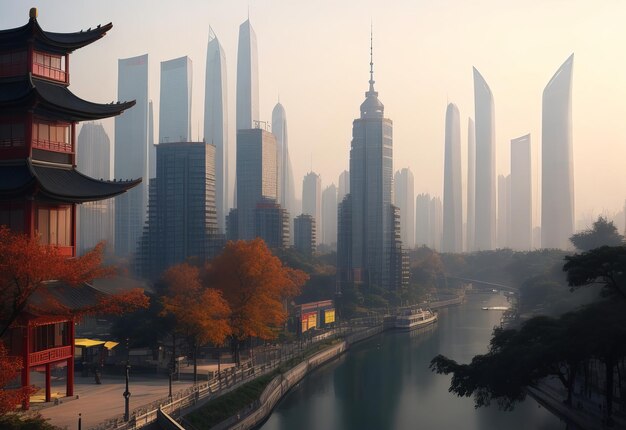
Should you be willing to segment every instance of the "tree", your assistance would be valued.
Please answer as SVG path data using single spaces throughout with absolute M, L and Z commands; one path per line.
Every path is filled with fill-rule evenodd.
M 33 387 L 23 387 L 15 389 L 6 388 L 20 370 L 22 366 L 20 358 L 9 356 L 5 346 L 0 341 L 0 417 L 14 410 L 16 406 L 20 404 L 25 400 L 35 391 Z
M 194 367 L 194 382 L 197 382 L 197 355 L 198 347 L 208 343 L 221 345 L 230 333 L 229 318 L 230 310 L 227 302 L 223 299 L 220 291 L 202 286 L 200 282 L 200 272 L 198 268 L 185 263 L 170 267 L 163 275 L 163 280 L 167 288 L 167 295 L 163 297 L 163 315 L 173 315 L 175 321 L 176 331 L 183 335 L 188 341 L 193 355 Z
M 618 233 L 617 229 L 612 221 L 610 223 L 605 217 L 601 216 L 593 223 L 592 228 L 583 231 L 575 234 L 570 237 L 570 240 L 575 247 L 580 251 L 586 251 L 603 246 L 619 246 L 624 244 L 624 237 Z
M 594 285 L 601 285 L 604 296 L 614 296 L 622 299 L 626 299 L 626 246 L 603 246 L 582 253 L 564 257 L 567 263 L 563 266 L 563 270 L 567 273 L 567 281 L 572 290 L 583 286 Z
M 271 252 L 262 239 L 256 239 L 251 241 L 228 242 L 221 254 L 216 257 L 206 265 L 203 280 L 204 285 L 219 289 L 230 306 L 231 311 L 230 322 L 236 357 L 239 362 L 238 347 L 239 343 L 252 337 L 268 340 L 276 337 L 279 329 L 287 319 L 286 302 L 297 295 L 308 278 L 304 272 L 286 267 Z
M 70 309 L 51 293 L 49 280 L 56 280 L 67 284 L 74 288 L 80 288 L 93 279 L 109 276 L 115 271 L 111 268 L 101 266 L 104 243 L 100 243 L 91 251 L 81 257 L 71 258 L 61 255 L 57 247 L 39 244 L 38 240 L 22 234 L 13 232 L 5 226 L 0 226 L 0 339 L 23 311 L 28 309 L 41 312 L 79 317 L 86 314 L 99 314 L 104 313 L 117 314 L 148 306 L 148 299 L 140 288 L 116 295 L 104 295 L 95 303 L 81 309 Z M 40 299 L 35 303 L 31 300 L 36 294 Z

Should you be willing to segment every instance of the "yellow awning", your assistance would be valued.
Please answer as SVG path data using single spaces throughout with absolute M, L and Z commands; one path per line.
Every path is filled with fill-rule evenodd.
M 80 338 L 76 338 L 75 341 L 75 346 L 90 347 L 98 346 L 101 345 L 105 344 L 105 341 L 95 340 L 96 339 Z
M 111 341 L 107 341 L 104 343 L 104 347 L 110 350 L 119 344 L 118 342 Z

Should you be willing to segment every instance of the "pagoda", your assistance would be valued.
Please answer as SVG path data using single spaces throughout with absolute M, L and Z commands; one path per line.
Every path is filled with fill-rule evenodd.
M 81 121 L 101 119 L 118 115 L 135 105 L 135 101 L 100 104 L 83 100 L 70 91 L 70 53 L 101 39 L 112 27 L 111 23 L 84 31 L 72 33 L 60 33 L 44 31 L 37 22 L 37 8 L 31 8 L 27 25 L 0 31 L 0 223 L 54 247 L 69 258 L 76 257 L 76 204 L 112 198 L 139 184 L 141 179 L 122 181 L 103 181 L 86 176 L 76 170 L 76 124 Z M 71 317 L 25 313 L 4 340 L 11 354 L 21 356 L 23 367 L 21 378 L 22 387 L 30 385 L 30 370 L 45 371 L 46 388 L 44 400 L 51 401 L 50 384 L 51 366 L 65 366 L 67 374 L 66 395 L 73 396 L 74 354 L 74 321 Z M 63 294 L 69 304 L 77 298 Z

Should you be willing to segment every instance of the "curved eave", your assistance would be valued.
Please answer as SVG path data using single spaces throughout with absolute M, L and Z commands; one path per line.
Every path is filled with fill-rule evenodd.
M 9 48 L 26 47 L 28 39 L 33 38 L 35 49 L 62 54 L 70 53 L 76 50 L 90 44 L 102 38 L 112 27 L 112 22 L 105 25 L 100 25 L 93 29 L 70 33 L 60 33 L 44 31 L 39 25 L 36 19 L 30 19 L 28 23 L 21 27 L 0 31 L 0 45 Z
M 29 167 L 32 174 L 37 180 L 41 192 L 52 199 L 75 203 L 81 203 L 108 199 L 121 194 L 133 188 L 143 181 L 141 178 L 127 181 L 112 181 L 98 180 L 85 175 L 73 168 L 54 166 L 36 163 L 29 163 Z

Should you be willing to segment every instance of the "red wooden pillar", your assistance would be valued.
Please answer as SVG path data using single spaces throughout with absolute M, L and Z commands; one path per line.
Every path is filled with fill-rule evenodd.
M 46 362 L 45 367 L 45 402 L 50 402 L 51 400 L 51 364 Z
M 27 323 L 23 330 L 23 345 L 22 362 L 22 366 L 21 383 L 22 387 L 26 387 L 30 386 L 30 362 L 29 358 L 30 352 L 30 327 Z M 22 408 L 28 411 L 30 403 L 30 398 L 25 398 L 22 404 Z
M 69 343 L 71 346 L 71 357 L 67 359 L 67 371 L 66 382 L 67 380 L 66 389 L 66 396 L 74 396 L 74 361 L 75 339 L 75 332 L 74 323 L 73 319 L 69 319 L 68 324 Z

